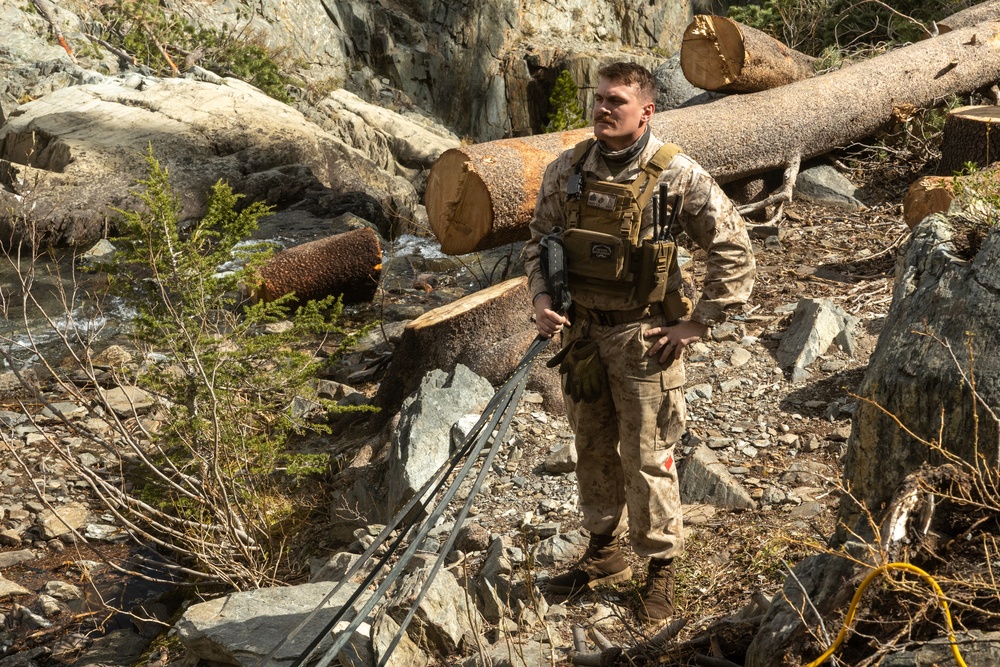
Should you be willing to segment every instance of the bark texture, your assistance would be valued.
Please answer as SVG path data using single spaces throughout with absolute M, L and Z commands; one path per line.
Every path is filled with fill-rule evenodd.
M 938 166 L 938 174 L 949 177 L 962 169 L 966 162 L 973 162 L 978 168 L 983 168 L 1000 159 L 1000 107 L 988 105 L 960 107 L 951 111 L 946 118 L 941 148 L 942 156 Z
M 418 388 L 424 375 L 431 370 L 440 369 L 450 373 L 459 362 L 497 386 L 503 383 L 515 369 L 537 333 L 534 325 L 530 320 L 529 297 L 526 278 L 520 277 L 481 290 L 449 304 L 427 312 L 407 324 L 379 389 L 375 402 L 387 417 L 396 412 L 404 399 Z M 557 370 L 545 368 L 545 361 L 559 349 L 555 342 L 538 356 L 529 376 L 528 389 L 540 392 L 547 407 L 562 409 L 562 399 Z
M 908 106 L 927 106 L 950 94 L 967 92 L 1000 80 L 1000 23 L 989 22 L 904 47 L 835 72 L 749 95 L 731 96 L 701 106 L 671 110 L 654 115 L 651 128 L 661 139 L 677 143 L 722 183 L 791 164 L 796 158 L 807 159 L 872 134 L 893 119 L 895 110 Z M 528 237 L 528 226 L 543 168 L 560 152 L 591 135 L 591 129 L 582 129 L 556 134 L 498 141 L 449 150 L 433 165 L 427 185 L 427 209 L 433 230 L 445 252 L 458 254 Z
M 900 270 L 892 304 L 858 394 L 864 398 L 855 412 L 845 462 L 845 479 L 850 481 L 852 495 L 844 497 L 841 506 L 842 526 L 852 527 L 865 518 L 852 498 L 865 505 L 877 519 L 903 479 L 925 462 L 942 463 L 942 457 L 900 427 L 927 441 L 939 441 L 942 447 L 966 460 L 996 466 L 1000 452 L 997 421 L 973 400 L 973 393 L 962 375 L 974 375 L 976 394 L 988 407 L 1000 404 L 1000 301 L 1000 233 L 992 229 L 972 263 L 957 259 L 951 252 L 951 229 L 943 216 L 933 216 L 917 227 Z
M 786 85 L 795 81 L 813 76 L 815 58 L 793 50 L 761 31 L 721 16 L 696 15 L 685 31 L 680 56 L 682 71 L 691 84 L 701 89 L 719 92 L 742 93 L 756 92 Z
M 371 229 L 365 228 L 302 244 L 276 254 L 261 271 L 262 282 L 257 297 L 267 302 L 293 292 L 299 300 L 321 299 L 329 295 L 343 295 L 343 303 L 357 303 L 369 301 L 374 297 L 380 278 L 382 263 L 381 249 L 377 234 Z
M 937 23 L 939 34 L 973 26 L 986 21 L 995 21 L 1000 15 L 1000 0 L 989 0 L 958 12 Z

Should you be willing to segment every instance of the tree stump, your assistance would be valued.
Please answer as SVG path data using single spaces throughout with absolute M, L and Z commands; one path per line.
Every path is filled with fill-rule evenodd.
M 944 456 L 926 443 L 932 442 L 973 466 L 995 466 L 1000 454 L 1000 424 L 990 411 L 1000 407 L 1000 291 L 1000 233 L 993 227 L 972 261 L 957 258 L 949 248 L 954 231 L 944 216 L 936 216 L 917 227 L 904 259 L 891 306 L 858 394 L 862 398 L 855 412 L 844 465 L 844 478 L 852 492 L 841 501 L 841 539 L 855 539 L 847 535 L 847 530 L 867 530 L 867 514 L 859 503 L 879 522 L 888 503 L 906 476 L 926 462 L 936 465 L 947 461 Z M 974 378 L 974 388 L 967 378 Z
M 457 364 L 463 364 L 495 386 L 501 385 L 512 373 L 537 334 L 535 326 L 530 320 L 530 298 L 525 277 L 520 277 L 487 288 L 425 313 L 407 324 L 379 389 L 375 402 L 386 418 L 397 411 L 405 397 L 417 389 L 426 372 L 437 369 L 450 373 Z M 528 389 L 540 392 L 548 409 L 561 409 L 562 401 L 558 372 L 545 367 L 545 361 L 558 350 L 558 343 L 553 341 L 538 357 L 529 375 Z
M 680 55 L 680 62 L 684 75 L 691 84 L 701 89 L 718 92 L 745 93 L 771 89 L 813 76 L 815 58 L 793 50 L 761 31 L 738 23 L 726 17 L 697 14 L 685 30 Z
M 983 169 L 992 162 L 1000 160 L 1000 107 L 990 105 L 958 107 L 948 114 L 945 122 L 941 148 L 942 154 L 937 173 L 944 176 L 951 176 L 962 170 L 968 161 Z
M 331 295 L 343 295 L 343 303 L 360 303 L 372 300 L 378 287 L 382 264 L 381 249 L 377 234 L 368 227 L 302 244 L 277 253 L 261 270 L 261 284 L 255 292 L 256 299 L 271 301 L 293 292 L 299 301 L 318 299 Z

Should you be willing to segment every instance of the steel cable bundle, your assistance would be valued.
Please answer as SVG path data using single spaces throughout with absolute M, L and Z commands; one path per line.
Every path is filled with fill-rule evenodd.
M 422 587 L 393 639 L 379 661 L 379 667 L 383 667 L 398 644 L 451 549 L 489 470 L 509 427 L 526 384 L 529 370 L 539 352 L 546 347 L 550 339 L 537 336 L 515 370 L 486 406 L 482 415 L 458 449 L 392 518 L 372 543 L 312 612 L 285 637 L 258 663 L 258 667 L 264 667 L 284 645 L 293 640 L 322 610 L 324 605 L 335 596 L 352 577 L 364 567 L 398 528 L 398 533 L 374 567 L 320 632 L 313 639 L 290 667 L 301 667 L 343 619 L 410 535 L 409 544 L 396 563 L 345 628 L 338 632 L 333 644 L 324 653 L 316 667 L 327 667 L 409 564 L 418 547 L 448 507 L 492 435 L 492 442 L 470 492 L 456 517 L 455 523 Z M 428 512 L 428 506 L 445 486 L 448 479 L 464 458 L 466 462 L 454 477 L 447 489 Z M 406 517 L 426 515 L 424 520 Z M 420 512 L 410 514 L 419 504 Z

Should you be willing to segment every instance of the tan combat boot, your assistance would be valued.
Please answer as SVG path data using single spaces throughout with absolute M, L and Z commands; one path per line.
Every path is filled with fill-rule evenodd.
M 631 578 L 632 572 L 619 549 L 618 537 L 592 534 L 588 548 L 582 559 L 570 570 L 549 580 L 547 584 L 547 591 L 556 594 L 572 595 L 595 588 L 600 585 L 624 582 Z
M 644 622 L 655 622 L 667 620 L 674 615 L 674 566 L 673 559 L 658 559 L 654 558 L 650 560 L 646 585 L 642 597 L 642 604 L 638 612 L 638 618 Z

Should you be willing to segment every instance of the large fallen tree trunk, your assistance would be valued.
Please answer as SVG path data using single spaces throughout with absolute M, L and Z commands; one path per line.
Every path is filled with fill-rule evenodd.
M 679 144 L 721 183 L 778 168 L 787 170 L 783 191 L 753 206 L 777 204 L 788 200 L 800 161 L 869 136 L 892 120 L 900 108 L 929 106 L 948 95 L 970 91 L 1000 80 L 1000 23 L 991 22 L 926 40 L 822 76 L 799 81 L 780 88 L 739 96 L 730 96 L 705 105 L 662 112 L 653 116 L 652 129 L 659 137 Z M 496 141 L 449 150 L 432 166 L 426 191 L 426 204 L 431 226 L 445 253 L 459 254 L 492 247 L 529 236 L 527 230 L 544 167 L 562 151 L 590 135 L 590 129 Z
M 708 15 L 696 15 L 685 31 L 680 52 L 680 63 L 684 76 L 694 86 L 708 91 L 743 93 L 755 92 L 778 87 L 813 76 L 815 58 L 791 49 L 765 33 L 725 17 Z

